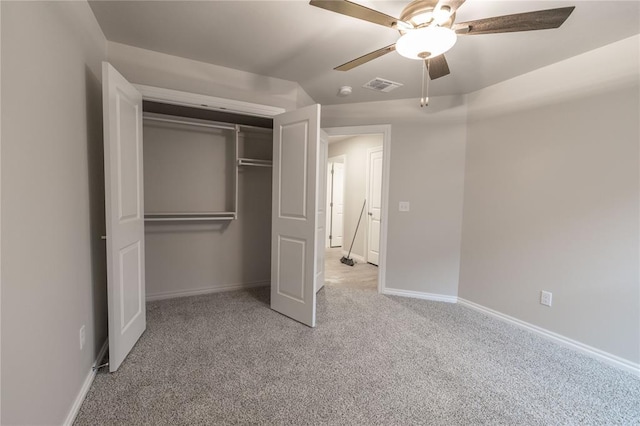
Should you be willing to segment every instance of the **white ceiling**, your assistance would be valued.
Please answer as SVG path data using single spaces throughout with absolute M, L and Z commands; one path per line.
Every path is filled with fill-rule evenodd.
M 237 1 L 90 1 L 91 6 L 108 40 L 254 73 L 298 82 L 316 102 L 326 105 L 419 97 L 421 82 L 421 62 L 403 58 L 394 52 L 347 72 L 333 71 L 334 67 L 357 57 L 395 42 L 399 35 L 391 29 L 310 6 L 307 1 Z M 460 36 L 455 46 L 446 55 L 451 71 L 450 75 L 431 82 L 431 96 L 469 93 L 510 78 L 633 35 L 640 33 L 640 1 L 596 1 L 516 0 L 504 1 L 468 0 L 457 12 L 457 22 L 508 14 L 575 5 L 576 9 L 560 29 L 490 35 Z M 375 76 L 405 84 L 391 93 L 381 93 L 360 87 Z M 359 3 L 397 17 L 408 1 L 363 1 Z M 338 88 L 344 85 L 353 86 L 353 94 L 348 97 L 337 97 Z

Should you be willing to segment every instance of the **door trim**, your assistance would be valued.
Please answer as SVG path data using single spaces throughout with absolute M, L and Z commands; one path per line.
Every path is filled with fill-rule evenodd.
M 383 125 L 355 126 L 323 128 L 329 136 L 351 136 L 367 134 L 383 134 L 383 165 L 382 188 L 382 202 L 380 246 L 380 256 L 378 270 L 378 293 L 383 293 L 386 288 L 387 238 L 389 203 L 389 186 L 390 164 L 391 136 L 391 124 Z

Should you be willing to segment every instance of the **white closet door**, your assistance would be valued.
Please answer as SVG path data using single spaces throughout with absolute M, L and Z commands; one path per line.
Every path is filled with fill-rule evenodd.
M 320 166 L 320 105 L 314 105 L 276 116 L 274 120 L 273 145 L 273 168 L 271 308 L 308 326 L 315 327 L 316 313 L 316 282 L 318 247 L 317 241 L 318 181 L 325 165 Z
M 102 77 L 103 91 L 105 185 L 107 248 L 109 350 L 109 367 L 111 372 L 116 371 L 146 328 L 144 231 L 142 133 L 142 98 L 139 92 L 108 63 L 103 61 Z

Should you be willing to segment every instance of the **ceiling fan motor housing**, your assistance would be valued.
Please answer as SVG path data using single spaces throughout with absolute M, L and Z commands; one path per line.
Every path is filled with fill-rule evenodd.
M 434 21 L 434 11 L 438 3 L 438 0 L 414 0 L 404 8 L 400 16 L 400 20 L 406 22 L 410 23 L 416 28 L 420 28 L 430 26 Z M 439 23 L 439 26 L 450 28 L 455 20 L 455 12 L 450 14 L 449 18 L 444 22 Z M 403 34 L 404 34 L 404 31 L 399 31 Z M 450 6 L 442 6 L 446 8 Z

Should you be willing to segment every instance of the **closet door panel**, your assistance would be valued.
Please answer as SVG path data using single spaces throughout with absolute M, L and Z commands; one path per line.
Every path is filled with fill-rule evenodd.
M 135 88 L 130 84 L 109 64 L 103 62 L 103 105 L 104 127 L 105 169 L 105 196 L 107 243 L 107 261 L 109 344 L 109 371 L 116 371 L 146 328 L 145 294 L 144 242 L 143 174 L 142 157 L 142 98 Z
M 315 105 L 282 114 L 274 118 L 273 152 L 272 237 L 271 308 L 281 313 L 311 327 L 315 327 L 316 301 L 316 284 L 318 250 L 316 241 L 318 237 L 317 226 L 318 188 L 320 149 L 320 105 Z
M 282 126 L 282 133 L 280 151 L 279 172 L 280 176 L 279 183 L 279 217 L 306 219 L 307 186 L 308 174 L 307 170 L 308 160 L 309 131 L 307 122 L 299 122 Z

